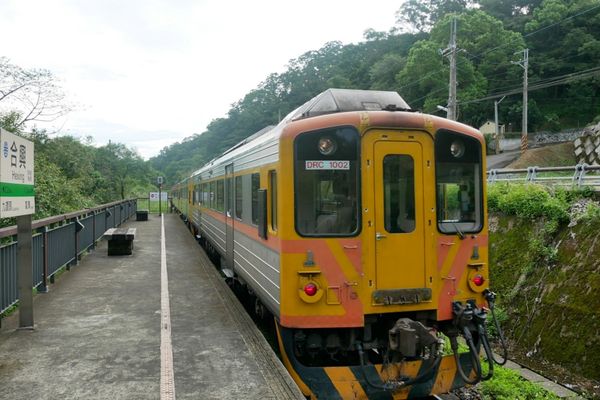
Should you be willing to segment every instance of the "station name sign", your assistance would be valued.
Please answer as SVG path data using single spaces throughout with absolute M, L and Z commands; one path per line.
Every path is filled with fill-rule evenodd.
M 30 141 L 0 128 L 0 218 L 16 217 L 35 213 L 34 165 L 34 144 Z
M 149 200 L 152 201 L 159 201 L 159 197 L 160 199 L 162 201 L 168 201 L 168 192 L 164 192 L 160 193 L 160 197 L 159 194 L 159 192 L 150 192 L 149 195 Z

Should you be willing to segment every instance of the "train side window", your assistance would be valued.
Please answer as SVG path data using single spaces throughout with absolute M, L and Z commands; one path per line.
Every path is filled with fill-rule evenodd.
M 223 179 L 221 179 L 217 181 L 217 190 L 216 199 L 217 197 L 216 205 L 216 209 L 221 212 L 224 211 L 224 183 Z
M 271 227 L 273 231 L 277 231 L 277 172 L 273 170 L 269 174 L 270 186 L 271 208 Z
M 386 231 L 392 233 L 408 233 L 414 231 L 415 227 L 415 201 L 414 178 L 414 160 L 410 155 L 390 154 L 384 157 L 383 164 L 384 194 L 384 219 Z
M 235 215 L 239 220 L 243 219 L 243 183 L 242 176 L 236 176 L 235 179 Z
M 213 181 L 209 183 L 211 184 L 210 185 L 209 202 L 210 206 L 211 209 L 215 209 L 215 199 L 216 183 L 217 182 Z
M 258 225 L 258 191 L 260 187 L 260 177 L 259 173 L 255 173 L 251 175 L 251 182 L 252 204 L 252 222 L 254 225 Z

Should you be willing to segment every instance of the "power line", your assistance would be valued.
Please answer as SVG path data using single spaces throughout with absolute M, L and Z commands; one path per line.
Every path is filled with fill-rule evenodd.
M 566 84 L 580 80 L 600 76 L 600 67 L 595 67 L 593 68 L 575 73 L 568 74 L 539 81 L 537 81 L 529 85 L 529 91 L 544 89 L 550 87 Z M 494 93 L 482 98 L 458 102 L 462 105 L 474 103 L 511 95 L 519 93 L 523 90 L 520 86 L 511 90 L 499 93 Z
M 561 23 L 565 22 L 569 20 L 587 13 L 594 10 L 595 9 L 600 8 L 600 4 L 597 5 L 592 7 L 579 13 L 573 15 L 556 22 L 556 23 L 543 27 L 537 30 L 523 36 L 524 37 L 528 37 L 555 26 Z
M 522 36 L 524 38 L 532 36 L 538 33 L 562 23 L 577 17 L 583 15 L 596 9 L 600 8 L 600 3 L 590 8 L 568 17 L 562 19 L 554 23 Z M 406 85 L 399 87 L 399 90 L 401 90 L 415 85 L 431 76 L 443 71 L 444 70 L 440 68 L 440 69 L 432 71 L 427 74 L 421 78 Z M 480 58 L 484 55 L 496 50 L 509 46 L 511 42 L 494 47 L 483 52 L 478 55 L 472 55 L 470 59 L 476 58 Z M 465 63 L 463 62 L 458 64 Z

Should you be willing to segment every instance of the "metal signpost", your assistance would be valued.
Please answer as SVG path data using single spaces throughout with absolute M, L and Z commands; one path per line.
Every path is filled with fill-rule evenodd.
M 34 325 L 33 314 L 33 299 L 32 284 L 33 280 L 32 259 L 32 219 L 31 215 L 35 213 L 34 166 L 34 144 L 27 140 L 0 128 L 0 218 L 16 217 L 17 223 L 17 266 L 19 297 L 19 328 L 24 329 L 33 329 Z

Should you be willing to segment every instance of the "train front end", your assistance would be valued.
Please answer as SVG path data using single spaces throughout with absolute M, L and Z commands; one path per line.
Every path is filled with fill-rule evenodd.
M 484 173 L 484 140 L 479 132 L 464 125 L 443 119 L 401 110 L 408 107 L 395 92 L 384 92 L 331 90 L 323 93 L 291 120 L 281 135 L 280 154 L 281 169 L 288 172 L 280 183 L 282 204 L 288 205 L 281 215 L 281 300 L 277 329 L 284 362 L 305 394 L 314 398 L 405 399 L 444 393 L 489 377 L 490 373 L 483 374 L 479 357 L 480 348 L 489 351 L 485 326 L 487 309 L 494 296 L 488 289 L 488 244 Z M 461 353 L 456 347 L 460 336 L 469 349 Z M 338 112 L 325 112 L 327 105 L 338 108 Z

